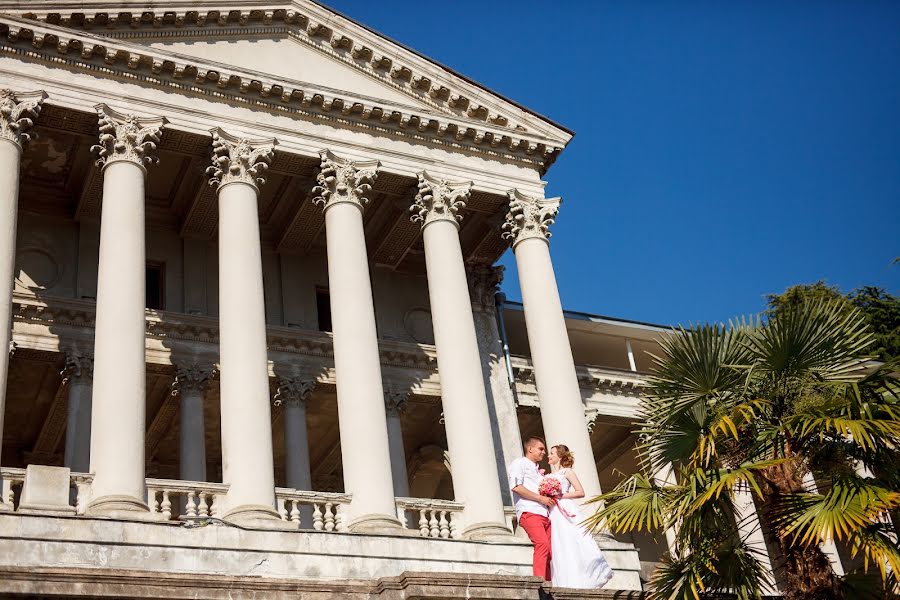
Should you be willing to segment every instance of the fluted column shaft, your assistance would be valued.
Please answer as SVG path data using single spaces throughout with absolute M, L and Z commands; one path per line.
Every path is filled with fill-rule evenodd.
M 451 184 L 421 173 L 413 219 L 422 222 L 428 284 L 447 438 L 456 500 L 465 504 L 463 535 L 470 538 L 487 538 L 509 534 L 506 526 L 499 481 L 493 468 L 496 459 L 472 309 L 458 230 L 458 210 L 465 204 L 471 184 Z
M 114 514 L 120 511 L 146 511 L 144 438 L 146 430 L 145 320 L 145 165 L 156 160 L 146 153 L 154 148 L 165 119 L 141 119 L 118 113 L 104 106 L 97 106 L 100 117 L 100 143 L 91 149 L 98 154 L 103 176 L 103 191 L 96 308 L 91 440 L 92 499 L 88 507 L 90 513 Z
M 584 412 L 584 408 L 549 249 L 549 228 L 558 210 L 560 199 L 546 200 L 533 199 L 514 192 L 510 196 L 510 214 L 504 227 L 507 237 L 512 239 L 522 296 L 527 332 L 539 398 L 542 421 L 548 447 L 558 444 L 565 444 L 575 453 L 577 472 L 588 498 L 599 494 L 601 489 Z
M 324 207 L 330 296 L 338 411 L 345 492 L 352 493 L 350 529 L 359 531 L 400 528 L 396 513 L 376 326 L 362 215 L 378 166 L 377 162 L 352 163 L 327 152 L 322 154 L 322 168 L 318 176 L 315 202 Z
M 225 519 L 262 526 L 279 518 L 275 510 L 274 475 L 263 284 L 258 211 L 258 184 L 264 183 L 261 174 L 272 157 L 275 140 L 246 140 L 215 130 L 213 134 L 214 165 L 208 169 L 212 185 L 217 186 L 219 215 L 219 318 L 220 344 L 220 391 L 223 468 L 223 482 L 229 485 Z
M 22 144 L 28 142 L 29 136 L 27 132 L 40 112 L 41 103 L 46 96 L 43 92 L 18 94 L 4 88 L 0 93 L 0 438 L 2 438 L 11 338 L 12 296 L 14 277 L 18 202 L 19 179 Z M 8 508 L 0 497 L 0 510 Z
M 64 383 L 67 387 L 67 421 L 64 460 L 64 465 L 74 472 L 88 472 L 90 468 L 90 453 L 91 433 L 93 358 L 89 353 L 71 352 L 66 355 L 66 365 L 63 372 Z

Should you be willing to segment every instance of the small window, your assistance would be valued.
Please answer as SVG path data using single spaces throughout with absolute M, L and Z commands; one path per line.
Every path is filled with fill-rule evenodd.
M 332 324 L 330 304 L 330 297 L 328 288 L 316 287 L 316 304 L 318 320 L 318 331 L 332 332 Z
M 165 270 L 163 264 L 151 264 L 146 264 L 146 309 L 165 310 L 164 278 Z

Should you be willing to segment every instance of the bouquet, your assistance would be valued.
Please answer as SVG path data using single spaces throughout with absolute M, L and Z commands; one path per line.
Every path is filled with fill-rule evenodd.
M 566 516 L 574 519 L 575 515 L 570 514 L 559 504 L 558 500 L 562 498 L 563 494 L 561 482 L 558 478 L 549 476 L 543 478 L 539 484 L 538 489 L 539 494 L 546 497 L 552 498 L 556 507 Z

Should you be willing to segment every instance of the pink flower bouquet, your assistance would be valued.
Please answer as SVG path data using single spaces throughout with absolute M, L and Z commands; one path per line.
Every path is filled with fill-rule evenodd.
M 540 495 L 555 499 L 561 498 L 563 494 L 560 480 L 554 477 L 546 477 L 541 480 L 538 490 Z

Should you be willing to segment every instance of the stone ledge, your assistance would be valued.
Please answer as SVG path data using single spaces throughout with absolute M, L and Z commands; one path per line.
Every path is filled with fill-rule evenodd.
M 376 600 L 452 600 L 465 598 L 491 600 L 571 600 L 606 599 L 639 600 L 645 597 L 641 592 L 618 592 L 602 590 L 549 589 L 538 577 L 523 576 L 406 572 L 398 576 L 380 578 L 376 580 L 303 580 L 215 575 L 196 576 L 192 574 L 155 572 L 135 570 L 91 568 L 30 568 L 0 567 L 0 593 L 4 598 L 22 595 L 35 596 L 111 598 L 132 600 L 147 599 L 170 599 L 217 600 L 224 597 L 234 600 L 292 599 L 311 600 Z

